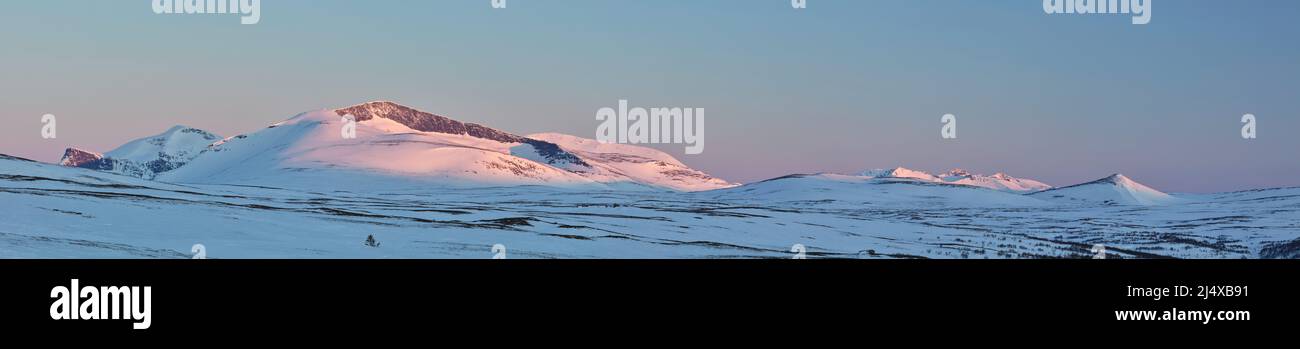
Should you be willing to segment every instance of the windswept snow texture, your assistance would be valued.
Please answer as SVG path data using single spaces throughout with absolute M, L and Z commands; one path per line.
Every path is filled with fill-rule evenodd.
M 209 258 L 492 258 L 492 245 L 505 245 L 508 258 L 789 258 L 792 244 L 806 245 L 809 258 L 1089 258 L 1092 244 L 1105 244 L 1111 258 L 1296 258 L 1300 249 L 1300 188 L 1188 196 L 1159 205 L 1050 200 L 975 187 L 896 178 L 829 175 L 790 176 L 733 188 L 700 192 L 601 189 L 597 187 L 514 186 L 457 188 L 432 186 L 391 191 L 375 185 L 376 177 L 362 176 L 353 181 L 315 181 L 306 175 L 292 188 L 275 185 L 174 184 L 0 156 L 0 258 L 189 258 L 192 245 L 203 244 Z M 267 171 L 287 171 L 261 163 L 285 160 L 306 167 L 320 165 L 331 154 L 332 145 L 279 143 L 280 138 L 311 139 L 318 136 L 303 122 L 324 122 L 309 117 L 233 142 L 209 163 L 181 167 L 204 166 L 198 173 L 226 175 L 251 180 Z M 361 140 L 374 147 L 390 147 L 399 158 L 410 152 L 433 152 L 487 168 L 501 149 L 474 151 L 475 139 L 410 135 Z M 404 164 L 394 170 L 425 172 L 446 169 L 461 162 Z M 263 142 L 289 145 L 282 155 L 242 153 Z M 357 132 L 406 126 L 395 123 L 368 124 Z M 434 149 L 408 148 L 411 143 L 442 142 L 448 146 Z M 550 179 L 580 180 L 553 172 L 532 172 Z M 388 160 L 348 158 L 330 164 Z M 368 247 L 363 242 L 372 234 L 381 247 Z M 240 169 L 239 160 L 259 170 Z

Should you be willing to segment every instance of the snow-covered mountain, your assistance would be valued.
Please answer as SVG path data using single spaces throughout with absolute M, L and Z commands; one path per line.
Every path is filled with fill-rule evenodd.
M 121 174 L 146 179 L 152 179 L 163 173 L 183 166 L 195 158 L 221 137 L 207 131 L 183 126 L 175 126 L 160 134 L 131 141 L 108 153 L 101 154 L 75 148 L 68 148 L 59 164 L 66 166 L 85 168 Z
M 908 177 L 858 176 L 831 174 L 814 174 L 810 175 L 791 175 L 728 189 L 705 193 L 719 199 L 745 199 L 769 202 L 810 202 L 824 205 L 838 203 L 851 207 L 912 205 L 931 206 L 1031 207 L 1051 204 L 1038 199 L 1012 193 L 987 190 L 972 186 L 922 180 Z M 898 171 L 893 173 L 916 175 L 905 171 Z
M 982 187 L 1002 191 L 1017 193 L 1031 193 L 1051 189 L 1052 186 L 1035 180 L 1013 177 L 1003 173 L 999 173 L 989 176 L 978 174 L 973 174 L 967 171 L 960 169 L 955 169 L 943 174 L 937 176 L 946 183 Z
M 103 155 L 99 153 L 83 150 L 75 147 L 66 149 L 64 154 L 61 159 L 60 165 L 72 167 L 78 167 L 96 169 L 100 169 L 103 157 Z
M 864 171 L 859 175 L 866 177 L 881 178 L 897 178 L 914 179 L 929 182 L 941 182 L 941 179 L 931 174 L 924 171 L 914 170 L 901 167 L 890 169 L 876 169 Z
M 1109 258 L 1295 258 L 1300 255 L 1300 187 L 1186 196 L 1168 205 L 1147 206 L 1113 205 L 1088 201 L 1068 204 L 979 188 L 906 179 L 837 175 L 790 176 L 734 188 L 700 192 L 567 190 L 553 186 L 449 188 L 439 187 L 391 192 L 356 190 L 355 185 L 382 178 L 362 175 L 356 182 L 313 182 L 308 190 L 243 186 L 192 184 L 178 185 L 0 155 L 0 258 L 190 258 L 193 244 L 204 244 L 208 258 L 493 258 L 493 245 L 507 245 L 512 258 L 790 258 L 792 244 L 805 245 L 808 258 L 1093 258 L 1087 246 L 1105 244 Z M 382 248 L 363 245 L 368 236 L 382 242 Z M 258 135 L 229 141 L 232 145 L 262 137 Z M 295 127 L 285 123 L 271 130 Z
M 301 114 L 260 131 L 216 142 L 203 154 L 187 165 L 158 177 L 162 182 L 265 185 L 285 187 L 325 187 L 340 190 L 385 189 L 435 185 L 465 186 L 538 185 L 567 187 L 592 186 L 603 188 L 701 190 L 724 187 L 730 184 L 686 167 L 662 152 L 634 146 L 591 147 L 579 138 L 568 136 L 523 137 L 477 124 L 461 122 L 390 102 L 379 101 L 333 110 L 321 110 Z M 637 169 L 637 159 L 649 159 L 663 163 L 658 172 Z M 343 137 L 348 114 L 356 121 L 355 138 Z M 604 151 L 626 152 L 626 154 L 609 154 Z M 569 145 L 582 151 L 568 150 Z
M 1121 174 L 1117 174 L 1091 182 L 1039 192 L 1029 195 L 1047 200 L 1071 203 L 1099 205 L 1139 205 L 1146 206 L 1172 204 L 1182 200 L 1137 182 Z
M 602 143 L 595 140 L 555 133 L 541 133 L 527 136 L 531 138 L 557 144 L 564 149 L 577 156 L 592 166 L 592 171 L 584 171 L 581 175 L 600 181 L 615 181 L 627 178 L 637 182 L 684 191 L 701 191 L 732 187 L 736 185 L 713 177 L 701 171 L 688 167 L 667 153 L 651 148 L 612 143 Z
M 955 169 L 943 174 L 935 175 L 922 171 L 900 167 L 891 169 L 878 169 L 863 171 L 860 176 L 876 178 L 888 178 L 911 179 L 925 182 L 972 186 L 1013 193 L 1031 193 L 1052 188 L 1051 186 L 1038 181 L 1013 177 L 1002 173 L 998 173 L 991 176 L 976 174 L 960 169 Z

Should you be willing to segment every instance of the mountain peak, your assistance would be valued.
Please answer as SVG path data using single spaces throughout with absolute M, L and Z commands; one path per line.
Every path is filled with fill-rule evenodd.
M 860 174 L 861 176 L 887 178 L 906 178 L 932 181 L 938 179 L 925 171 L 914 170 L 902 167 L 897 167 L 889 169 L 876 169 L 864 171 Z
M 351 115 L 359 122 L 380 118 L 391 120 L 417 131 L 461 135 L 507 143 L 523 143 L 531 145 L 536 153 L 543 158 L 546 163 L 553 164 L 568 163 L 584 169 L 590 166 L 578 157 L 568 153 L 553 143 L 528 138 L 473 123 L 465 123 L 442 116 L 430 113 L 389 101 L 374 101 L 335 110 L 337 115 Z
M 1016 193 L 1024 193 L 1040 191 L 1052 188 L 1051 186 L 1038 181 L 1013 177 L 1004 173 L 1000 173 L 990 176 L 974 174 L 966 170 L 958 168 L 936 176 L 924 171 L 914 170 L 902 167 L 898 167 L 891 169 L 876 169 L 862 172 L 859 176 L 879 178 L 898 178 L 918 180 L 926 182 L 964 185 Z
M 940 176 L 943 177 L 970 177 L 972 174 L 968 171 L 964 169 L 955 168 Z
M 187 133 L 210 134 L 211 133 L 201 129 L 192 127 L 185 125 L 175 125 L 165 131 L 163 135 L 176 133 L 178 132 Z
M 389 100 L 375 100 L 366 102 L 347 107 L 348 108 L 363 106 L 392 106 L 406 108 L 414 109 L 414 108 Z
M 222 137 L 206 131 L 182 125 L 176 125 L 159 134 L 131 141 L 111 151 L 102 154 L 75 148 L 67 148 L 59 165 L 106 171 L 150 180 L 160 173 L 170 171 L 184 165 L 204 151 Z
M 341 115 L 345 115 L 350 114 L 354 116 L 360 121 L 368 120 L 374 117 L 385 117 L 398 114 L 417 114 L 421 116 L 438 116 L 433 114 L 424 112 L 412 107 L 400 104 L 395 102 L 383 100 L 377 100 L 354 105 L 334 110 Z
M 1124 186 L 1141 185 L 1141 184 L 1122 174 L 1117 173 L 1095 181 L 1090 183 L 1110 184 L 1120 186 Z
M 1124 175 L 1116 173 L 1098 180 L 1077 185 L 1054 189 L 1038 193 L 1050 199 L 1085 202 L 1102 202 L 1110 204 L 1139 205 L 1158 205 L 1180 200 L 1175 197 L 1135 181 Z
M 85 167 L 89 164 L 95 163 L 99 161 L 103 158 L 103 154 L 96 153 L 73 147 L 66 149 L 64 154 L 61 159 L 60 165 L 72 167 Z
M 528 141 L 526 138 L 473 123 L 465 123 L 446 117 L 426 112 L 390 101 L 374 101 L 335 110 L 338 115 L 351 115 L 359 122 L 380 118 L 392 120 L 417 131 L 462 135 L 493 140 L 506 143 L 524 143 Z
M 436 116 L 430 113 L 426 113 L 415 108 L 387 100 L 377 100 L 335 109 L 341 115 L 351 114 L 359 119 L 358 121 L 368 120 L 373 117 L 383 117 L 387 115 L 398 113 L 425 114 Z

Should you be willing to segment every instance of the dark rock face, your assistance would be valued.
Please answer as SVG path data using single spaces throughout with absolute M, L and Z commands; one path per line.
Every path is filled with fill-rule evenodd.
M 577 156 L 564 150 L 555 144 L 538 140 L 529 139 L 525 138 L 523 142 L 531 145 L 535 148 L 539 155 L 548 160 L 549 164 L 571 163 L 586 167 L 591 166 Z
M 392 120 L 419 131 L 463 135 L 493 140 L 506 143 L 524 143 L 526 138 L 497 130 L 477 124 L 465 123 L 441 116 L 425 112 L 390 102 L 372 102 L 342 109 L 334 110 L 338 115 L 353 115 L 358 122 L 370 120 L 376 118 L 384 118 Z
M 105 159 L 102 155 L 74 148 L 68 148 L 62 158 L 60 164 L 64 166 L 84 168 L 98 170 L 111 171 L 113 168 L 113 162 Z
M 220 139 L 220 137 L 202 130 L 177 126 L 160 135 L 142 140 L 148 146 L 158 149 L 157 155 L 147 159 L 135 160 L 115 158 L 75 148 L 67 148 L 59 165 L 111 172 L 146 179 L 152 179 L 159 174 L 174 170 L 184 165 L 200 154 L 203 150 L 177 150 L 172 154 L 160 151 L 167 148 L 169 142 L 178 134 L 196 135 L 201 143 L 208 143 Z
M 376 118 L 383 118 L 392 120 L 419 131 L 463 135 L 506 143 L 524 143 L 532 145 L 542 157 L 546 159 L 550 165 L 568 163 L 590 168 L 590 165 L 577 156 L 567 152 L 557 145 L 552 143 L 528 138 L 501 131 L 477 124 L 465 123 L 445 117 L 421 111 L 391 102 L 372 102 L 335 110 L 338 115 L 352 115 L 358 123 Z
M 162 173 L 170 171 L 185 165 L 189 159 L 185 158 L 172 156 L 165 153 L 160 152 L 157 159 L 144 163 L 143 166 L 150 172 L 156 175 Z

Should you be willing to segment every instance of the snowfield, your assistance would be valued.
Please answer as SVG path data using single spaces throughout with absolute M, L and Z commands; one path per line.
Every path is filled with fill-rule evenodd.
M 794 245 L 803 245 L 810 258 L 1093 258 L 1092 246 L 1103 244 L 1110 258 L 1300 258 L 1300 187 L 1216 194 L 1169 195 L 1118 174 L 1092 182 L 1060 188 L 999 173 L 987 177 L 957 169 L 939 175 L 903 168 L 865 171 L 857 175 L 822 174 L 792 175 L 740 186 L 712 177 L 658 150 L 550 133 L 521 136 L 416 110 L 390 102 L 373 102 L 340 109 L 307 112 L 251 133 L 225 138 L 200 130 L 180 126 L 103 153 L 69 148 L 60 166 L 0 155 L 0 258 L 190 258 L 192 246 L 203 244 L 208 258 L 493 258 L 493 245 L 505 245 L 507 258 L 791 258 Z M 355 120 L 355 137 L 345 137 L 350 121 Z M 364 244 L 372 235 L 378 246 Z
M 986 189 L 902 179 L 830 175 L 792 176 L 734 188 L 710 191 L 625 190 L 536 186 L 406 188 L 398 191 L 328 182 L 311 189 L 209 184 L 169 184 L 102 172 L 0 157 L 0 258 L 190 258 L 192 245 L 204 244 L 209 258 L 492 258 L 494 244 L 507 246 L 507 258 L 790 258 L 792 244 L 806 245 L 809 258 L 1088 258 L 1093 244 L 1105 244 L 1110 258 L 1295 258 L 1300 248 L 1300 188 L 1189 196 L 1166 205 L 1086 204 L 1054 201 Z M 362 244 L 372 234 L 380 247 Z

